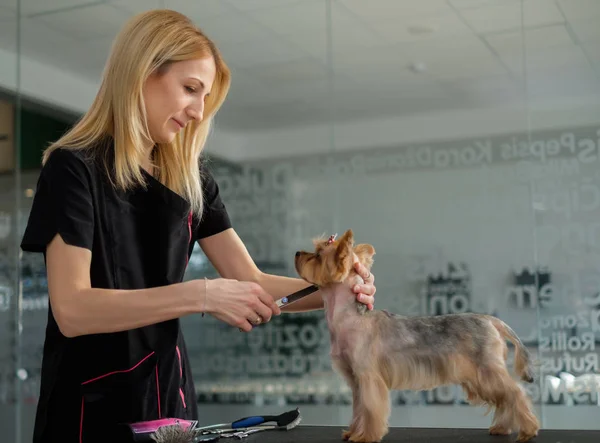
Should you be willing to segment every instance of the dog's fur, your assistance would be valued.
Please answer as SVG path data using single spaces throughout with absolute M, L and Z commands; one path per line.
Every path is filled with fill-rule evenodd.
M 488 411 L 495 408 L 490 434 L 504 435 L 518 430 L 518 442 L 528 441 L 538 434 L 539 422 L 524 391 L 508 372 L 506 361 L 508 350 L 505 339 L 515 345 L 515 370 L 522 381 L 533 382 L 533 375 L 529 353 L 512 329 L 494 316 L 470 313 L 454 315 L 407 317 L 379 310 L 367 310 L 365 305 L 356 301 L 356 295 L 352 290 L 353 285 L 362 283 L 362 278 L 353 270 L 353 263 L 357 259 L 370 270 L 373 263 L 374 247 L 368 244 L 354 245 L 352 230 L 348 230 L 339 240 L 314 239 L 314 252 L 300 251 L 296 253 L 295 264 L 298 274 L 306 281 L 319 286 L 324 300 L 327 321 L 330 334 L 332 363 L 351 388 L 353 396 L 353 416 L 348 430 L 343 432 L 343 439 L 355 442 L 378 442 L 387 434 L 390 411 L 389 390 L 429 390 L 442 385 L 458 384 L 465 390 L 470 404 L 488 406 Z

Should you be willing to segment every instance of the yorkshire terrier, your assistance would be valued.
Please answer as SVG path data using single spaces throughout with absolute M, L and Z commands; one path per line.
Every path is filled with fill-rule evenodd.
M 515 371 L 522 380 L 529 383 L 534 381 L 529 353 L 513 330 L 499 319 L 489 315 L 470 313 L 433 316 L 407 317 L 381 310 L 367 310 L 365 305 L 356 301 L 352 286 L 362 283 L 362 279 L 353 269 L 353 263 L 357 259 L 370 270 L 374 261 L 375 249 L 369 244 L 354 245 L 353 231 L 348 229 L 338 240 L 333 237 L 314 240 L 315 252 L 297 251 L 295 258 L 296 272 L 306 281 L 318 286 L 322 293 L 330 337 L 332 366 L 348 383 L 353 395 L 353 414 L 348 430 L 343 432 L 343 439 L 355 442 L 380 442 L 388 432 L 388 422 L 390 414 L 390 390 L 429 390 L 442 385 L 458 384 L 465 390 L 468 402 L 473 405 L 488 405 L 488 411 L 495 409 L 490 435 L 506 435 L 518 430 L 517 442 L 528 441 L 536 436 L 540 426 L 529 399 L 522 388 L 509 374 L 506 363 L 508 349 L 505 339 L 515 345 Z

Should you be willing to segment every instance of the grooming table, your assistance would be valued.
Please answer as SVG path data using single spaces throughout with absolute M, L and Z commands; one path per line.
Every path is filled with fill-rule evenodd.
M 381 443 L 507 443 L 516 441 L 516 433 L 506 436 L 490 436 L 487 429 L 453 429 L 431 428 L 405 428 L 391 427 L 390 431 Z M 341 436 L 342 431 L 346 427 L 330 426 L 308 426 L 302 424 L 289 431 L 266 431 L 250 435 L 242 440 L 251 443 L 257 442 L 266 443 L 343 443 Z M 542 429 L 539 434 L 531 443 L 600 443 L 600 430 L 550 430 Z

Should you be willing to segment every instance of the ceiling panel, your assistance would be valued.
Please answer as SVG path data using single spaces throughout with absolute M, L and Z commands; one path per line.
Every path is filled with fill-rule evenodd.
M 389 21 L 391 17 L 401 21 L 409 17 L 428 15 L 435 15 L 447 13 L 451 13 L 452 9 L 449 5 L 446 0 L 379 0 L 375 1 L 355 0 L 338 0 L 339 3 L 355 13 L 359 17 L 368 22 L 372 22 Z
M 358 69 L 350 71 L 346 73 L 342 70 L 341 74 L 336 73 L 334 83 L 335 87 L 347 90 L 353 93 L 364 90 L 374 93 L 384 94 L 388 93 L 392 94 L 399 91 L 407 92 L 414 89 L 424 87 L 424 89 L 436 86 L 430 73 L 419 73 L 411 72 L 404 66 L 391 67 L 389 66 L 384 66 L 380 69 L 375 66 L 368 66 L 363 69 Z M 341 80 L 342 75 L 343 76 L 352 80 Z
M 510 2 L 516 3 L 520 3 L 522 0 L 448 0 L 449 4 L 458 9 L 466 9 L 482 7 L 487 6 L 494 6 L 502 4 L 506 4 Z
M 590 59 L 591 60 L 597 63 L 600 63 L 600 39 L 596 40 L 596 41 L 583 44 L 583 48 L 586 53 Z
M 600 17 L 600 1 L 596 0 L 556 0 L 560 8 L 564 13 L 567 19 L 567 20 L 588 19 L 592 17 Z
M 47 26 L 38 18 L 33 18 L 24 21 L 22 31 L 22 44 L 23 52 L 46 64 L 78 73 L 87 77 L 92 73 L 89 70 L 85 71 L 85 67 L 93 60 L 102 58 L 92 43 L 79 40 L 75 40 L 70 36 Z M 75 52 L 78 47 L 82 48 L 80 52 Z M 94 66 L 98 68 L 100 64 Z
M 145 11 L 151 9 L 162 7 L 163 0 L 108 0 L 105 2 L 117 7 L 130 14 L 137 14 Z M 165 4 L 168 0 L 164 0 Z
M 382 41 L 380 36 L 369 27 L 363 24 L 356 16 L 345 9 L 334 4 L 332 9 L 331 26 L 324 28 L 317 28 L 308 33 L 302 32 L 286 33 L 284 38 L 311 55 L 324 62 L 328 62 L 328 34 L 331 33 L 332 45 L 331 43 L 333 54 L 348 52 L 352 52 L 355 56 L 359 56 L 363 51 L 367 51 L 376 46 L 381 45 Z M 332 57 L 335 61 L 336 54 Z
M 476 32 L 485 34 L 489 33 L 520 29 L 523 27 L 531 27 L 555 24 L 564 22 L 564 18 L 554 2 L 547 0 L 528 0 L 522 3 L 520 2 L 511 2 L 493 3 L 488 6 L 483 6 L 478 8 L 466 9 L 460 12 L 466 21 Z
M 511 54 L 501 57 L 509 68 L 516 76 L 532 75 L 536 72 L 536 75 L 545 75 L 549 76 L 553 75 L 553 71 L 563 67 L 578 67 L 584 70 L 589 69 L 590 63 L 581 47 L 576 45 L 571 45 L 534 49 L 528 50 L 525 65 L 527 71 L 524 71 L 522 54 Z
M 450 93 L 440 85 L 429 85 L 421 87 L 399 87 L 387 90 L 383 93 L 373 92 L 366 88 L 350 95 L 341 91 L 335 97 L 335 121 L 343 121 L 347 118 L 353 119 L 366 120 L 390 116 L 404 116 L 430 112 L 438 112 L 448 109 L 454 109 L 462 106 L 460 99 Z
M 312 110 L 307 108 L 305 104 L 298 101 L 286 102 L 279 103 L 255 104 L 232 107 L 224 106 L 217 119 L 217 125 L 224 126 L 231 130 L 231 122 L 235 122 L 234 130 L 247 132 L 286 127 L 290 127 L 314 123 L 322 123 L 323 113 L 316 113 Z
M 21 15 L 27 16 L 48 13 L 54 11 L 63 10 L 85 6 L 85 5 L 98 4 L 102 3 L 102 0 L 42 0 L 44 1 L 36 0 L 19 0 L 20 4 Z M 4 2 L 12 5 L 16 7 L 16 0 L 1 0 Z
M 588 63 L 582 62 L 579 64 L 558 64 L 550 70 L 543 71 L 541 70 L 531 72 L 528 77 L 527 86 L 527 96 L 543 99 L 563 97 L 574 97 L 579 96 L 588 97 L 594 94 L 600 94 L 600 82 L 598 77 Z
M 574 43 L 565 26 L 561 24 L 528 30 L 524 33 L 520 31 L 514 31 L 488 35 L 485 38 L 490 45 L 500 57 L 504 59 L 517 56 L 522 56 L 527 52 L 559 46 L 566 47 Z
M 268 129 L 274 127 L 295 127 L 306 124 L 321 124 L 325 122 L 340 123 L 355 120 L 375 119 L 390 116 L 412 115 L 423 112 L 434 112 L 468 105 L 467 101 L 461 102 L 451 95 L 436 87 L 419 89 L 409 88 L 387 91 L 383 94 L 375 93 L 367 88 L 356 90 L 337 90 L 334 100 L 333 114 L 331 114 L 333 104 L 330 100 L 330 96 L 323 94 L 315 99 L 296 99 L 277 103 L 276 106 L 261 106 L 251 105 L 243 107 L 230 107 L 220 116 L 220 120 L 229 119 L 235 119 L 239 124 L 238 129 L 247 131 Z
M 242 11 L 249 11 L 267 8 L 272 7 L 285 6 L 287 7 L 292 4 L 301 2 L 306 0 L 220 0 L 231 5 L 232 7 Z
M 101 4 L 87 7 L 74 9 L 62 12 L 58 12 L 37 17 L 36 20 L 39 20 L 54 29 L 65 33 L 78 40 L 91 40 L 97 38 L 115 36 L 130 17 L 117 8 L 107 4 Z
M 413 41 L 437 39 L 443 43 L 446 38 L 461 35 L 472 35 L 473 32 L 458 15 L 453 12 L 444 14 L 432 16 L 425 16 L 421 15 L 397 19 L 392 16 L 372 24 L 372 25 L 385 41 L 390 42 Z
M 10 21 L 13 22 L 15 21 L 16 13 L 12 9 L 5 6 L 0 6 L 0 22 L 6 22 Z
M 402 63 L 404 68 L 402 72 L 412 73 L 421 71 L 435 80 L 443 80 L 473 78 L 496 75 L 507 71 L 502 64 L 482 41 L 473 35 L 445 39 L 443 42 L 436 40 L 432 40 L 404 43 L 395 46 L 396 52 L 392 57 L 397 61 Z M 382 59 L 386 56 L 381 54 Z M 391 52 L 386 55 L 390 57 Z
M 0 49 L 12 52 L 16 52 L 17 40 L 17 24 L 15 20 L 11 21 L 4 21 L 0 22 Z
M 331 30 L 327 22 L 326 0 L 112 0 L 101 2 L 86 0 L 23 0 L 28 13 L 41 15 L 26 20 L 23 51 L 26 55 L 97 81 L 101 73 L 113 38 L 131 15 L 163 5 L 188 15 L 216 41 L 233 73 L 232 90 L 218 121 L 221 126 L 246 130 L 325 122 L 330 118 L 331 93 L 335 94 L 335 121 L 456 109 L 499 106 L 511 100 L 523 102 L 523 56 L 522 13 L 526 29 L 528 91 L 533 98 L 546 98 L 597 92 L 600 78 L 600 33 L 598 23 L 600 0 L 345 0 L 332 0 Z M 16 0 L 0 0 L 0 22 L 9 18 L 0 28 L 0 46 L 14 48 L 16 27 L 13 13 L 6 5 L 16 5 Z M 333 92 L 329 90 L 327 63 L 327 37 L 330 30 L 333 38 Z
M 63 51 L 53 56 L 53 60 L 47 62 L 51 64 L 54 63 L 60 68 L 68 70 L 76 73 L 95 82 L 99 81 L 107 59 L 109 55 L 112 39 L 101 38 L 96 40 L 88 41 L 71 41 L 70 45 L 65 45 Z
M 406 52 L 416 59 L 421 59 L 427 61 L 431 59 L 447 58 L 462 59 L 467 57 L 476 58 L 483 58 L 492 55 L 488 48 L 481 39 L 476 36 L 471 34 L 471 35 L 456 36 L 452 38 L 437 40 L 428 40 L 406 43 L 398 46 L 405 48 Z
M 299 51 L 305 55 L 309 55 L 325 63 L 328 59 L 327 52 L 327 39 L 326 30 L 317 30 L 304 34 L 296 33 L 283 36 L 278 36 L 277 38 L 288 43 L 295 51 Z M 343 50 L 343 48 L 347 48 L 352 43 L 335 38 L 333 39 L 334 50 Z
M 582 49 L 585 53 L 589 61 L 592 71 L 597 83 L 600 83 L 600 40 L 583 44 Z
M 36 18 L 23 18 L 21 23 L 20 38 L 21 52 L 28 57 L 44 62 L 54 61 L 51 65 L 58 66 L 61 64 L 56 62 L 57 57 L 61 52 L 56 49 L 61 48 L 68 54 L 68 49 L 73 43 L 73 39 L 68 36 L 49 27 L 42 23 Z M 3 23 L 0 27 L 0 47 L 13 51 L 16 51 L 17 31 L 17 25 L 16 21 Z
M 369 77 L 378 73 L 382 75 L 390 75 L 396 78 L 404 78 L 408 80 L 415 75 L 410 69 L 410 65 L 413 60 L 410 57 L 405 46 L 397 45 L 385 45 L 383 46 L 374 47 L 369 50 L 359 54 L 350 51 L 336 54 L 333 64 L 336 73 L 342 73 L 346 72 L 349 76 L 360 79 L 366 83 L 370 82 Z
M 273 99 L 269 95 L 269 90 L 267 85 L 260 81 L 243 72 L 243 70 L 233 69 L 232 72 L 232 81 L 229 93 L 229 97 L 224 106 L 233 107 L 251 104 L 257 101 L 267 102 Z
M 421 96 L 425 100 L 435 101 L 437 99 L 443 99 L 449 97 L 446 90 L 442 84 L 432 82 L 429 78 L 415 76 L 415 81 L 410 83 L 398 81 L 389 84 L 384 88 L 371 87 L 364 83 L 357 85 L 347 83 L 335 86 L 335 95 L 336 105 L 362 102 L 364 106 L 376 106 L 376 102 L 383 97 L 389 97 L 399 108 L 402 104 L 402 100 Z
M 17 1 L 19 0 L 0 0 L 0 8 L 4 8 L 12 10 L 16 10 L 17 6 Z
M 468 79 L 472 80 L 482 77 L 488 77 L 496 75 L 507 71 L 498 59 L 490 55 L 479 58 L 470 57 L 466 55 L 462 58 L 454 59 L 449 57 L 433 60 L 428 63 L 428 70 L 435 79 L 442 80 Z
M 524 94 L 522 82 L 516 80 L 508 74 L 500 74 L 489 76 L 483 76 L 478 78 L 474 78 L 445 81 L 441 82 L 448 90 L 457 95 L 464 95 L 468 96 L 469 100 L 475 100 L 481 103 L 492 104 L 509 100 L 523 101 Z
M 600 41 L 600 24 L 598 18 L 592 19 L 579 19 L 570 21 L 569 25 L 573 32 L 576 36 L 579 41 L 584 42 L 589 42 L 591 43 Z
M 300 49 L 294 47 L 284 40 L 270 37 L 262 40 L 252 40 L 240 42 L 219 42 L 219 48 L 228 64 L 234 67 L 241 68 L 263 64 L 276 63 L 288 61 L 306 57 L 306 53 Z
M 201 23 L 208 19 L 222 15 L 236 12 L 228 3 L 221 0 L 109 0 L 109 2 L 129 11 L 130 13 L 135 14 L 157 7 L 163 7 L 178 11 Z
M 275 102 L 305 100 L 318 100 L 328 96 L 330 91 L 328 73 L 323 64 L 312 59 L 303 59 L 285 63 L 268 65 L 252 68 L 240 69 L 235 75 L 233 82 L 235 92 L 233 96 L 244 96 L 244 103 L 253 102 L 261 104 L 271 101 Z M 347 75 L 341 74 L 334 77 L 333 82 L 335 89 L 354 87 L 357 91 L 357 83 L 350 80 Z M 236 86 L 236 78 L 242 81 Z
M 324 64 L 311 58 L 303 58 L 280 63 L 266 64 L 245 69 L 242 71 L 269 84 L 285 82 L 290 86 L 296 85 L 298 82 L 303 83 L 326 80 L 328 72 Z
M 316 30 L 321 30 L 326 29 L 327 25 L 326 16 L 326 6 L 324 0 L 306 0 L 301 2 L 288 5 L 283 5 L 267 9 L 248 11 L 248 16 L 268 28 L 279 34 L 283 35 L 299 33 L 303 34 L 312 32 Z
M 223 42 L 234 43 L 248 41 L 262 41 L 271 38 L 275 38 L 274 34 L 266 28 L 243 14 L 234 13 L 216 17 L 198 22 L 197 25 L 211 38 L 215 40 L 217 44 Z

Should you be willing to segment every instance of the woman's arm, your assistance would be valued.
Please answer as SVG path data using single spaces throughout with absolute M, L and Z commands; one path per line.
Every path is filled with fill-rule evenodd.
M 221 277 L 257 283 L 276 300 L 306 287 L 310 285 L 302 279 L 268 274 L 261 272 L 251 257 L 247 249 L 233 228 L 230 228 L 218 234 L 200 240 L 199 243 L 204 252 Z M 358 271 L 366 280 L 365 284 L 354 289 L 360 301 L 368 305 L 371 310 L 374 302 L 375 287 L 373 285 L 374 278 L 364 266 L 357 262 L 355 266 Z M 320 290 L 316 292 L 285 308 L 285 312 L 299 312 L 324 308 Z
M 203 311 L 204 281 L 193 280 L 174 285 L 140 290 L 115 290 L 91 288 L 90 276 L 91 250 L 66 244 L 58 233 L 47 247 L 47 269 L 49 298 L 55 319 L 64 336 L 73 337 L 87 334 L 116 332 L 140 327 Z
M 270 320 L 273 311 L 279 314 L 279 310 L 270 296 L 255 282 L 239 282 L 231 279 L 203 280 L 193 280 L 167 286 L 136 290 L 116 290 L 92 288 L 90 278 L 91 250 L 66 244 L 58 233 L 48 245 L 46 258 L 47 268 L 49 297 L 55 319 L 63 335 L 70 337 L 96 333 L 108 333 L 132 329 L 196 313 L 206 312 L 233 326 L 249 332 L 252 328 L 251 322 L 259 315 L 266 321 Z M 222 297 L 207 297 L 210 293 L 221 294 Z

